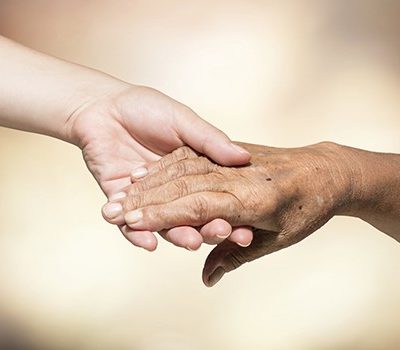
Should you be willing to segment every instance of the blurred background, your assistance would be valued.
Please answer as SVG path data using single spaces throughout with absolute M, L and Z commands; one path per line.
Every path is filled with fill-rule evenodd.
M 338 217 L 300 244 L 247 265 L 228 275 L 214 288 L 208 289 L 201 283 L 201 269 L 210 247 L 191 253 L 162 242 L 156 252 L 148 253 L 131 246 L 116 229 L 103 221 L 99 210 L 105 199 L 83 163 L 79 150 L 72 146 L 47 137 L 0 129 L 0 349 L 150 350 L 289 349 L 400 349 L 400 245 L 357 219 Z M 233 139 L 275 146 L 300 146 L 326 140 L 377 151 L 400 153 L 400 2 L 396 0 L 222 0 L 218 1 L 166 0 L 0 0 L 0 33 L 37 50 L 101 70 L 133 83 L 152 86 L 189 105 L 203 117 L 229 134 Z

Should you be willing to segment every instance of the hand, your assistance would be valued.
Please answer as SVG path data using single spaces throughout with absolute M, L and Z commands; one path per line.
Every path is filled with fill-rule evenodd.
M 88 167 L 108 197 L 117 197 L 121 195 L 118 191 L 130 183 L 130 172 L 135 168 L 186 144 L 221 164 L 236 165 L 247 163 L 250 157 L 248 153 L 235 147 L 225 134 L 208 124 L 187 107 L 153 89 L 131 85 L 101 72 L 55 58 L 22 46 L 0 35 L 0 58 L 4 58 L 0 67 L 0 126 L 8 127 L 48 135 L 80 146 Z M 140 235 L 125 231 L 126 236 L 133 242 L 150 250 L 155 249 L 157 241 L 152 233 L 146 232 Z M 190 240 L 198 233 L 188 230 L 186 238 Z M 112 216 L 118 208 L 114 207 L 114 211 L 107 213 Z
M 340 213 L 353 201 L 353 180 L 359 178 L 353 173 L 356 168 L 349 165 L 353 162 L 349 153 L 341 146 L 331 143 L 321 143 L 316 145 L 291 149 L 283 149 L 241 144 L 245 148 L 252 154 L 251 165 L 234 168 L 218 166 L 204 157 L 200 157 L 178 161 L 169 165 L 134 184 L 129 189 L 128 196 L 120 201 L 124 208 L 126 222 L 133 230 L 161 230 L 182 225 L 200 226 L 217 218 L 222 218 L 234 226 L 248 225 L 254 228 L 254 238 L 250 247 L 241 247 L 226 240 L 219 244 L 211 253 L 206 261 L 203 273 L 203 282 L 209 286 L 214 285 L 224 274 L 247 262 L 296 243 L 303 239 L 323 225 L 334 215 Z
M 148 164 L 134 170 L 132 176 L 132 181 L 136 184 L 129 186 L 121 192 L 121 195 L 113 197 L 103 208 L 103 216 L 109 223 L 120 225 L 125 223 L 125 218 L 122 209 L 119 214 L 111 217 L 105 215 L 113 206 L 117 205 L 121 208 L 125 198 L 128 194 L 132 195 L 138 191 L 144 191 L 150 186 L 156 186 L 162 184 L 164 180 L 163 176 L 158 176 L 159 171 L 165 171 L 167 174 L 166 182 L 185 175 L 186 169 L 181 167 L 187 164 L 183 161 L 190 160 L 197 162 L 199 154 L 188 147 L 181 147 L 157 161 Z M 191 227 L 182 225 L 168 229 L 160 230 L 160 235 L 177 246 L 185 248 L 189 250 L 197 250 L 203 242 L 209 244 L 217 244 L 227 239 L 243 247 L 250 245 L 253 237 L 253 233 L 249 227 L 237 227 L 233 228 L 229 223 L 224 220 L 215 217 L 213 220 L 198 228 L 199 232 Z M 138 239 L 143 236 L 142 230 L 130 230 L 130 235 L 134 235 Z M 213 166 L 213 163 L 206 161 L 205 166 Z M 129 226 L 125 225 L 122 230 L 127 231 Z M 157 196 L 162 197 L 164 193 L 158 193 Z M 198 167 L 195 171 L 204 171 Z M 145 177 L 145 181 L 140 181 Z
M 218 163 L 228 165 L 237 165 L 247 163 L 250 156 L 247 152 L 232 144 L 226 135 L 203 120 L 187 107 L 152 88 L 133 86 L 121 82 L 117 87 L 113 87 L 106 95 L 93 100 L 89 103 L 84 104 L 73 113 L 66 124 L 68 134 L 67 139 L 71 140 L 81 148 L 88 167 L 109 199 L 122 198 L 120 190 L 131 183 L 131 174 L 132 170 L 155 160 L 179 147 L 187 144 L 199 152 L 207 155 Z M 155 237 L 150 231 L 134 232 L 125 226 L 121 226 L 122 233 L 133 243 L 153 251 L 158 243 Z M 195 240 L 199 239 L 200 234 L 191 228 L 186 228 L 184 237 L 178 237 L 180 241 L 189 246 Z M 226 224 L 217 221 L 209 227 L 214 230 L 226 230 Z M 113 216 L 119 208 L 114 206 L 107 214 Z M 166 238 L 175 243 L 174 234 Z

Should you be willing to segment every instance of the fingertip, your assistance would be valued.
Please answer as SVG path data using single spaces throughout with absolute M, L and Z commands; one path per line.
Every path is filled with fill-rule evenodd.
M 182 227 L 177 227 L 167 230 L 163 233 L 163 237 L 168 241 L 173 244 L 177 246 L 185 248 L 190 251 L 198 250 L 203 242 L 203 238 L 197 230 L 192 227 L 184 226 L 180 226 Z
M 207 288 L 211 288 L 211 287 L 208 282 L 208 276 L 203 273 L 202 275 L 202 279 L 203 283 Z
M 251 243 L 253 239 L 253 232 L 251 228 L 249 227 L 237 227 L 233 229 L 231 234 L 228 239 L 233 242 L 242 247 L 248 247 Z
M 214 220 L 214 226 L 213 228 L 215 236 L 221 239 L 226 239 L 231 234 L 232 230 L 232 226 L 226 221 L 222 219 L 218 219 Z
M 158 245 L 158 243 L 156 239 L 155 238 L 155 242 L 149 243 L 148 243 L 145 248 L 144 246 L 143 248 L 150 252 L 152 252 L 156 250 Z
M 143 178 L 148 175 L 149 172 L 147 168 L 145 167 L 140 167 L 133 170 L 130 175 L 131 177 L 132 182 L 134 182 L 142 178 Z
M 109 223 L 115 225 L 121 225 L 125 223 L 125 221 L 122 215 L 123 214 L 117 215 L 112 217 L 108 216 L 109 214 L 106 209 L 106 211 L 105 212 L 104 208 L 108 203 L 104 205 L 101 211 L 104 221 L 105 220 Z
M 195 237 L 194 235 L 187 238 L 185 248 L 189 250 L 190 251 L 196 251 L 200 248 L 203 241 L 200 235 L 198 236 L 196 235 Z
M 230 146 L 234 153 L 236 153 L 236 154 L 244 159 L 248 159 L 246 160 L 249 161 L 251 157 L 251 154 L 246 150 L 242 147 L 236 144 L 232 143 L 230 143 Z
M 145 249 L 151 251 L 155 250 L 157 247 L 157 239 L 154 234 L 153 232 L 147 231 L 132 230 L 129 226 L 125 225 L 120 225 L 119 227 L 121 232 L 128 241 L 134 245 Z
M 206 286 L 210 288 L 217 284 L 222 278 L 225 274 L 226 273 L 225 269 L 221 266 L 219 266 L 210 274 L 203 274 L 203 282 Z
M 102 212 L 106 219 L 112 219 L 118 216 L 122 213 L 122 206 L 120 203 L 116 203 L 108 202 L 102 208 Z
M 210 154 L 209 156 L 219 164 L 226 166 L 236 166 L 248 164 L 251 158 L 251 154 L 241 147 L 230 142 L 220 145 L 214 145 L 215 151 L 215 157 L 212 153 L 214 153 L 214 149 L 210 150 Z
M 192 113 L 192 122 L 188 123 L 188 117 L 180 126 L 181 129 L 178 133 L 186 144 L 201 153 L 206 155 L 220 165 L 233 166 L 245 165 L 249 162 L 251 157 L 250 153 L 241 147 L 234 144 L 224 132 L 216 128 L 196 115 Z M 197 127 L 193 128 L 194 122 Z
M 158 243 L 157 239 L 153 233 L 149 231 L 137 231 L 129 230 L 128 228 L 124 230 L 124 235 L 129 242 L 136 246 L 144 249 L 150 252 L 156 250 Z
M 212 244 L 217 244 L 226 239 L 230 235 L 232 231 L 232 227 L 229 223 L 222 219 L 216 219 L 204 225 L 199 231 L 203 238 L 205 243 Z

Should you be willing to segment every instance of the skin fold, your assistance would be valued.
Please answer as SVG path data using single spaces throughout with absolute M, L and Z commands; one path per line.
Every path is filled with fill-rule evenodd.
M 227 239 L 219 242 L 206 260 L 203 272 L 203 281 L 208 286 L 214 285 L 225 273 L 233 270 L 245 263 L 297 243 L 318 229 L 336 215 L 344 215 L 358 217 L 368 222 L 400 242 L 400 155 L 370 152 L 326 142 L 304 147 L 287 149 L 240 143 L 252 156 L 249 165 L 236 167 L 226 167 L 218 165 L 187 147 L 183 147 L 149 166 L 146 175 L 125 190 L 126 197 L 117 201 L 125 208 L 118 220 L 124 220 L 132 230 L 160 231 L 187 225 L 200 228 L 216 219 L 222 220 L 233 227 L 238 227 L 246 232 L 252 229 L 252 244 L 244 248 Z

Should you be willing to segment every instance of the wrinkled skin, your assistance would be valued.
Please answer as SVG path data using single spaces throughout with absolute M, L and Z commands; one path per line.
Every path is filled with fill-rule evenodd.
M 351 160 L 341 146 L 331 143 L 322 143 L 301 148 L 283 149 L 247 144 L 239 144 L 252 154 L 250 165 L 239 167 L 222 167 L 195 153 L 186 147 L 177 150 L 179 156 L 169 155 L 150 166 L 148 176 L 127 189 L 128 196 L 122 200 L 127 224 L 134 230 L 160 231 L 183 225 L 201 226 L 217 218 L 221 218 L 233 226 L 252 226 L 254 237 L 252 244 L 248 247 L 241 247 L 227 240 L 220 243 L 211 253 L 206 262 L 203 273 L 203 280 L 206 285 L 212 286 L 221 278 L 224 273 L 232 270 L 247 262 L 296 243 L 303 239 L 326 223 L 332 216 L 341 212 L 351 201 L 355 167 L 348 166 Z

